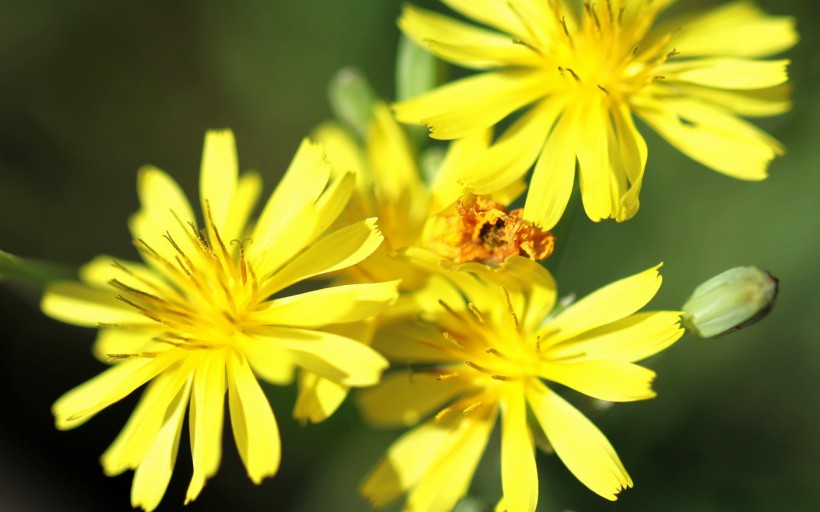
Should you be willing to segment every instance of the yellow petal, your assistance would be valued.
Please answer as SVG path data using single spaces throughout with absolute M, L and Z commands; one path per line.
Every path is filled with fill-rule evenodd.
M 198 243 L 193 237 L 191 225 L 198 225 L 196 217 L 186 196 L 174 179 L 159 169 L 150 166 L 141 168 L 138 174 L 138 194 L 142 208 L 128 220 L 134 239 L 141 240 L 167 260 L 173 262 L 178 254 L 172 243 L 165 238 L 169 236 L 182 252 L 196 264 L 202 259 Z M 147 263 L 166 273 L 166 268 L 157 265 L 156 261 L 151 260 Z
M 386 325 L 380 325 L 373 338 L 372 347 L 392 361 L 403 361 L 421 363 L 435 363 L 440 362 L 444 352 L 419 341 L 431 335 L 421 324 L 401 321 Z
M 579 182 L 584 208 L 588 217 L 594 221 L 615 217 L 619 201 L 618 187 L 614 180 L 609 154 L 607 135 L 607 127 L 610 117 L 609 111 L 604 104 L 605 94 L 595 101 L 589 101 L 582 110 L 578 121 L 583 128 L 580 139 L 576 143 L 576 149 L 579 165 Z
M 236 146 L 233 133 L 229 130 L 211 130 L 206 133 L 203 150 L 200 174 L 200 196 L 202 204 L 202 211 L 207 212 L 209 207 L 211 217 L 222 236 L 233 200 L 238 178 L 238 166 Z
M 281 459 L 281 443 L 277 424 L 272 409 L 246 361 L 240 354 L 233 352 L 227 362 L 230 418 L 235 441 L 243 463 L 251 480 L 258 485 L 264 478 L 276 475 Z
M 220 235 L 226 243 L 236 240 L 241 240 L 250 234 L 247 230 L 247 225 L 249 217 L 256 205 L 260 195 L 262 187 L 262 180 L 258 173 L 254 172 L 247 172 L 240 177 L 223 226 L 220 230 Z
M 449 427 L 454 431 L 446 442 L 438 448 L 435 461 L 426 474 L 411 491 L 408 497 L 407 506 L 409 510 L 428 511 L 451 511 L 458 500 L 466 495 L 477 466 L 487 444 L 497 413 L 496 406 L 485 406 L 471 413 L 468 418 L 459 421 L 457 427 Z M 429 450 L 418 453 L 414 456 L 429 458 L 429 454 L 437 451 Z
M 619 222 L 630 219 L 637 213 L 639 206 L 639 194 L 646 165 L 648 151 L 646 142 L 636 128 L 629 108 L 625 103 L 611 109 L 612 123 L 608 125 L 608 143 L 610 151 L 610 162 L 617 187 L 618 201 L 616 205 L 615 218 Z
M 461 171 L 463 176 L 461 180 L 469 190 L 475 194 L 484 195 L 492 194 L 506 187 L 525 176 L 527 172 L 542 150 L 552 127 L 565 105 L 564 98 L 552 98 L 542 101 L 527 112 L 508 129 L 504 133 L 488 150 L 475 156 L 475 162 L 466 169 Z
M 254 312 L 249 316 L 250 320 L 269 325 L 282 325 L 306 327 L 316 327 L 329 324 L 360 321 L 378 314 L 394 302 L 398 296 L 398 281 L 390 282 L 345 285 L 331 287 L 273 300 L 269 308 Z
M 103 409 L 126 396 L 149 380 L 167 369 L 178 360 L 181 354 L 168 351 L 153 358 L 146 358 L 131 360 L 119 363 L 61 396 L 52 407 L 52 412 L 55 416 L 57 428 L 63 430 L 73 428 L 83 423 Z
M 680 312 L 672 311 L 638 313 L 586 332 L 542 352 L 545 358 L 555 360 L 573 357 L 583 354 L 583 358 L 590 360 L 603 359 L 612 359 L 625 362 L 634 362 L 655 354 L 670 346 L 681 337 L 684 331 L 680 326 Z
M 201 491 L 207 479 L 215 474 L 220 464 L 221 454 L 222 431 L 224 416 L 224 406 L 226 386 L 225 381 L 225 354 L 221 351 L 213 351 L 203 357 L 194 374 L 189 423 L 193 464 L 193 475 L 186 494 L 185 504 L 195 499 Z
M 382 201 L 409 203 L 408 206 L 415 206 L 411 203 L 424 195 L 424 188 L 411 145 L 407 135 L 394 119 L 390 110 L 386 105 L 379 103 L 374 107 L 373 118 L 367 138 L 367 148 L 374 176 L 375 193 Z
M 554 278 L 543 266 L 525 257 L 511 257 L 500 266 L 501 271 L 511 277 L 518 282 L 522 292 L 526 295 L 525 312 L 521 319 L 521 332 L 533 332 L 554 307 L 557 293 L 557 288 Z
M 792 103 L 790 99 L 792 87 L 788 84 L 760 90 L 744 91 L 730 91 L 698 86 L 685 84 L 677 84 L 677 86 L 685 95 L 701 99 L 720 106 L 734 113 L 748 117 L 767 117 L 784 113 L 791 109 Z
M 268 382 L 279 385 L 288 385 L 293 381 L 295 367 L 289 351 L 278 345 L 275 340 L 262 337 L 239 336 L 235 341 L 237 347 L 246 357 L 254 372 L 262 379 Z
M 409 370 L 393 372 L 385 376 L 377 386 L 362 391 L 357 394 L 357 402 L 366 421 L 377 426 L 406 426 L 415 424 L 437 411 L 471 387 L 471 383 L 464 379 L 438 379 L 439 373 Z
M 301 421 L 308 421 L 312 423 L 317 423 L 325 420 L 335 412 L 347 396 L 349 388 L 307 371 L 301 371 L 299 391 L 293 413 L 294 418 Z
M 114 279 L 130 287 L 162 295 L 164 297 L 177 295 L 174 289 L 164 280 L 163 276 L 144 264 L 126 261 L 105 255 L 95 257 L 92 261 L 80 267 L 79 276 L 83 282 L 90 285 L 94 285 L 98 288 L 106 288 L 110 286 L 110 281 Z
M 160 351 L 172 349 L 171 345 L 157 343 L 153 340 L 155 333 L 117 329 L 102 328 L 98 332 L 97 338 L 92 349 L 95 356 L 99 360 L 106 363 L 110 363 L 113 356 L 129 354 L 138 354 L 148 351 Z
M 564 340 L 583 332 L 626 317 L 647 304 L 657 292 L 660 287 L 662 280 L 658 265 L 640 273 L 617 281 L 601 288 L 563 310 L 554 320 L 544 327 L 544 331 L 558 331 L 550 339 L 554 343 Z
M 702 15 L 683 21 L 675 20 L 675 27 L 681 29 L 671 43 L 685 56 L 715 55 L 715 56 L 758 57 L 776 54 L 793 46 L 799 40 L 795 27 L 795 20 L 791 17 L 766 15 L 759 7 L 748 1 L 738 1 L 715 8 Z
M 374 507 L 381 507 L 392 502 L 418 482 L 424 475 L 434 461 L 439 449 L 447 440 L 451 430 L 435 423 L 429 422 L 406 433 L 390 446 L 386 455 L 368 475 L 365 479 L 360 489 L 361 494 L 369 500 Z
M 534 222 L 543 229 L 552 229 L 562 217 L 568 203 L 574 182 L 576 162 L 575 142 L 580 135 L 581 129 L 578 118 L 577 109 L 568 109 L 562 116 L 549 135 L 534 168 L 524 208 L 524 219 Z
M 614 360 L 587 360 L 580 362 L 552 362 L 544 363 L 538 374 L 544 378 L 565 385 L 579 392 L 598 399 L 615 402 L 624 402 L 642 400 L 652 398 L 656 395 L 651 386 L 656 374 L 649 369 L 630 363 Z
M 426 94 L 394 105 L 395 117 L 403 122 L 428 124 L 430 131 L 430 137 L 437 139 L 451 139 L 463 137 L 478 129 L 490 127 L 516 110 L 537 100 L 546 94 L 548 85 L 541 71 L 511 70 L 513 71 L 489 72 L 460 79 L 441 86 Z M 481 108 L 474 107 L 481 104 Z
M 259 251 L 267 251 L 281 237 L 281 233 L 292 227 L 291 220 L 302 213 L 306 206 L 315 203 L 325 189 L 330 179 L 331 171 L 322 146 L 307 139 L 303 139 L 290 165 L 264 207 L 252 234 L 253 244 L 248 247 L 248 257 L 257 256 Z M 313 229 L 313 225 L 301 225 L 301 229 L 309 231 Z
M 337 173 L 336 177 L 330 183 L 325 191 L 316 202 L 317 220 L 310 234 L 309 241 L 313 241 L 318 236 L 326 231 L 329 227 L 333 225 L 348 203 L 355 188 L 356 175 L 351 172 L 345 173 Z
M 96 327 L 102 324 L 134 324 L 149 325 L 155 322 L 140 314 L 136 310 L 116 299 L 116 294 L 114 290 L 103 290 L 72 282 L 55 282 L 47 286 L 42 299 L 41 308 L 44 313 L 51 317 L 64 322 L 87 327 Z
M 505 406 L 502 410 L 501 455 L 502 488 L 505 502 L 509 510 L 522 511 L 534 511 L 538 500 L 538 478 L 532 437 L 527 424 L 527 413 L 523 385 L 516 383 L 511 385 L 511 389 L 506 393 Z
M 365 162 L 365 156 L 359 142 L 346 130 L 337 123 L 327 122 L 319 126 L 314 132 L 314 138 L 324 146 L 334 174 L 339 175 L 351 172 L 355 175 L 355 193 L 347 208 L 358 208 L 356 212 L 351 212 L 351 219 L 359 219 L 378 215 L 376 208 L 372 201 L 373 171 Z
M 607 439 L 587 418 L 558 395 L 539 383 L 535 383 L 527 388 L 527 398 L 534 414 L 555 451 L 558 456 L 576 478 L 593 491 L 606 499 L 615 500 L 621 490 L 632 487 L 633 483 L 613 448 Z
M 536 52 L 522 44 L 517 44 L 511 36 L 480 28 L 431 11 L 407 5 L 403 10 L 398 22 L 400 29 L 420 46 L 426 47 L 441 58 L 462 66 L 477 69 L 507 66 L 537 67 L 543 60 Z
M 675 100 L 651 101 L 641 106 L 636 112 L 662 136 L 686 155 L 708 167 L 733 177 L 746 180 L 760 180 L 765 179 L 769 162 L 776 156 L 783 153 L 783 148 L 778 142 L 744 120 L 740 119 L 718 106 L 712 106 L 693 99 L 680 98 Z
M 466 494 L 470 481 L 487 442 L 495 417 L 495 407 L 489 406 L 477 410 L 468 417 L 449 415 L 441 421 L 431 420 L 403 435 L 389 449 L 387 454 L 366 478 L 359 491 L 376 507 L 384 506 L 397 498 L 403 493 L 409 491 L 407 510 L 442 511 L 451 510 L 457 501 Z
M 492 0 L 441 0 L 444 4 L 466 16 L 489 26 L 497 28 L 512 35 L 525 36 L 529 34 L 521 19 L 517 17 L 513 10 L 509 8 L 509 4 Z
M 346 337 L 327 332 L 283 327 L 267 327 L 258 331 L 274 340 L 277 345 L 289 351 L 292 360 L 297 365 L 340 384 L 356 387 L 373 385 L 378 382 L 382 372 L 389 366 L 387 360 L 366 345 Z
M 115 476 L 129 469 L 136 469 L 154 444 L 172 406 L 179 406 L 177 399 L 183 387 L 188 381 L 190 374 L 187 365 L 185 370 L 163 372 L 150 382 L 122 431 L 101 457 L 100 461 L 107 476 Z
M 181 390 L 167 412 L 165 421 L 148 452 L 135 471 L 131 493 L 131 505 L 135 508 L 140 507 L 149 512 L 158 506 L 166 490 L 172 474 L 178 449 L 184 412 L 186 408 L 190 391 L 190 382 Z
M 782 84 L 788 80 L 787 67 L 790 61 L 785 59 L 764 61 L 745 59 L 719 58 L 708 58 L 664 64 L 659 70 L 668 80 L 686 82 L 698 85 L 722 89 L 750 90 L 767 88 Z
M 480 162 L 488 147 L 492 134 L 492 129 L 478 130 L 463 138 L 451 141 L 437 170 L 430 188 L 433 194 L 432 205 L 430 211 L 434 213 L 438 213 L 450 206 L 465 193 L 465 183 L 473 173 L 471 171 L 476 163 Z
M 370 218 L 350 225 L 334 231 L 320 238 L 278 271 L 264 284 L 264 295 L 269 295 L 294 283 L 318 275 L 331 272 L 354 265 L 370 255 L 381 244 L 383 237 L 376 224 L 376 219 Z

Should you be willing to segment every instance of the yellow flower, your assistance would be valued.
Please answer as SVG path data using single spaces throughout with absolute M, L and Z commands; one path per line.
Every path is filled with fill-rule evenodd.
M 484 131 L 451 143 L 429 184 L 423 181 L 415 153 L 405 133 L 385 105 L 377 103 L 363 149 L 349 133 L 335 123 L 326 123 L 316 131 L 316 139 L 325 145 L 334 168 L 353 171 L 357 175 L 356 190 L 345 213 L 348 219 L 357 219 L 378 216 L 385 241 L 372 257 L 360 264 L 341 271 L 350 280 L 356 282 L 402 278 L 403 290 L 413 290 L 424 284 L 427 274 L 397 256 L 398 252 L 408 247 L 427 247 L 457 262 L 466 261 L 493 260 L 493 249 L 502 249 L 505 256 L 517 252 L 521 245 L 527 246 L 521 252 L 533 258 L 544 259 L 551 251 L 552 236 L 519 219 L 520 211 L 509 212 L 504 206 L 515 200 L 526 188 L 522 180 L 515 180 L 487 197 L 465 197 L 464 182 L 470 171 L 487 149 L 490 132 Z M 488 227 L 491 222 L 494 229 L 503 231 L 502 237 L 510 243 L 490 244 L 481 237 L 483 225 Z M 504 229 L 494 225 L 506 223 L 518 229 Z M 475 205 L 481 205 L 478 215 L 473 211 Z
M 653 371 L 633 363 L 667 348 L 683 334 L 678 311 L 637 312 L 655 295 L 661 283 L 658 266 L 609 285 L 555 313 L 556 287 L 551 275 L 535 262 L 516 255 L 494 270 L 473 262 L 445 271 L 416 296 L 422 323 L 387 326 L 373 342 L 391 361 L 412 364 L 412 368 L 387 374 L 378 387 L 362 391 L 360 404 L 368 421 L 381 426 L 412 425 L 424 421 L 395 442 L 363 484 L 361 492 L 377 506 L 385 505 L 407 492 L 406 510 L 447 511 L 465 494 L 494 425 L 500 417 L 502 500 L 498 509 L 520 512 L 536 510 L 538 487 L 534 443 L 544 435 L 560 459 L 581 482 L 601 496 L 614 501 L 617 493 L 633 483 L 606 437 L 547 383 L 555 383 L 601 400 L 621 402 L 653 398 Z M 414 260 L 433 268 L 439 262 L 434 255 L 413 251 Z
M 330 160 L 337 171 L 353 171 L 356 176 L 355 192 L 342 217 L 349 221 L 378 216 L 385 241 L 372 256 L 357 265 L 341 269 L 335 274 L 338 282 L 359 283 L 400 279 L 402 291 L 409 292 L 422 288 L 430 273 L 413 265 L 400 252 L 409 247 L 428 247 L 455 261 L 480 261 L 495 263 L 511 254 L 525 253 L 538 260 L 547 257 L 552 251 L 552 235 L 537 229 L 520 219 L 520 211 L 508 215 L 505 207 L 486 198 L 479 198 L 479 203 L 495 205 L 476 215 L 471 210 L 462 216 L 456 203 L 463 191 L 461 183 L 464 174 L 487 146 L 489 133 L 465 138 L 450 144 L 431 183 L 423 182 L 414 151 L 403 128 L 396 122 L 386 105 L 377 103 L 363 145 L 337 123 L 325 123 L 316 130 L 315 138 L 325 146 Z M 315 422 L 323 420 L 339 406 L 347 395 L 348 387 L 303 371 L 294 416 L 298 419 Z M 411 303 L 401 298 L 390 310 L 369 324 L 358 324 L 357 339 L 368 342 L 380 321 L 387 317 L 394 318 L 416 313 Z M 524 183 L 517 181 L 492 195 L 496 201 L 509 203 L 523 191 Z
M 102 255 L 81 269 L 82 283 L 64 282 L 48 287 L 41 306 L 49 316 L 77 325 L 100 328 L 94 353 L 114 366 L 59 398 L 52 408 L 58 429 L 74 428 L 144 384 L 149 383 L 128 423 L 100 460 L 107 475 L 115 475 L 134 468 L 131 505 L 152 511 L 160 502 L 173 471 L 185 411 L 188 405 L 194 470 L 185 503 L 195 499 L 220 463 L 224 400 L 227 391 L 231 424 L 236 444 L 250 478 L 256 483 L 276 473 L 280 460 L 280 441 L 275 417 L 256 377 L 275 384 L 289 384 L 297 366 L 351 387 L 376 384 L 388 362 L 365 345 L 324 328 L 329 324 L 357 322 L 381 311 L 397 298 L 396 282 L 339 286 L 285 297 L 273 296 L 294 283 L 358 263 L 377 248 L 382 238 L 372 218 L 326 233 L 349 199 L 354 179 L 349 173 L 333 180 L 321 146 L 305 140 L 254 226 L 248 218 L 260 194 L 261 181 L 255 172 L 239 176 L 234 137 L 229 131 L 207 133 L 201 170 L 200 191 L 204 223 L 199 224 L 187 199 L 174 180 L 158 168 L 142 168 L 137 185 L 142 208 L 130 219 L 130 229 L 144 263 L 130 263 Z
M 633 113 L 686 155 L 715 170 L 745 180 L 763 180 L 769 162 L 784 151 L 778 142 L 738 116 L 761 117 L 782 113 L 789 108 L 786 67 L 789 60 L 760 60 L 791 47 L 797 39 L 792 18 L 770 17 L 745 0 L 702 13 L 655 23 L 659 13 L 673 1 L 621 0 L 586 2 L 531 0 L 441 0 L 461 14 L 497 30 L 485 29 L 408 5 L 398 22 L 406 34 L 447 61 L 486 72 L 456 81 L 394 106 L 399 121 L 428 124 L 433 138 L 454 139 L 493 125 L 523 108 L 530 106 L 498 139 L 489 155 L 477 163 L 465 185 L 476 194 L 484 194 L 521 177 L 535 163 L 523 217 L 549 230 L 559 221 L 569 199 L 578 161 L 580 186 L 587 215 L 595 222 L 609 217 L 623 222 L 636 214 L 647 155 L 645 140 L 635 128 Z

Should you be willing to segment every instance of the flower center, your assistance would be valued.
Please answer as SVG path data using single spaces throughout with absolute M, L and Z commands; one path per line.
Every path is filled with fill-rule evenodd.
M 555 85 L 556 91 L 591 99 L 604 95 L 610 101 L 624 101 L 650 83 L 665 78 L 655 72 L 668 58 L 678 54 L 675 50 L 667 51 L 668 44 L 673 34 L 669 33 L 662 37 L 647 37 L 647 33 L 661 9 L 663 2 L 647 0 L 628 10 L 617 1 L 608 0 L 603 2 L 583 4 L 583 10 L 579 15 L 566 17 L 556 5 L 553 30 L 546 30 L 551 36 L 544 49 L 534 48 L 543 55 L 545 71 L 556 78 L 549 81 Z
M 200 231 L 192 222 L 176 233 L 177 239 L 169 231 L 163 236 L 173 250 L 160 252 L 143 240 L 135 240 L 134 244 L 147 260 L 153 263 L 166 278 L 164 283 L 143 276 L 118 263 L 114 266 L 127 275 L 127 280 L 114 279 L 109 282 L 119 293 L 117 298 L 154 322 L 148 330 L 161 332 L 153 340 L 174 346 L 193 349 L 202 348 L 219 348 L 230 344 L 234 336 L 245 329 L 248 314 L 256 308 L 263 299 L 255 272 L 245 257 L 245 246 L 253 241 L 232 240 L 228 245 L 222 239 L 207 210 L 206 230 Z M 118 325 L 113 327 L 144 330 L 146 326 L 128 326 Z

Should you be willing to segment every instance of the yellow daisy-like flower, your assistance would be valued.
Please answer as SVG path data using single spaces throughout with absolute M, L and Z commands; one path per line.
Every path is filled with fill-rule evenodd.
M 321 146 L 304 140 L 288 170 L 254 226 L 248 219 L 260 194 L 261 181 L 255 172 L 239 176 L 234 137 L 229 131 L 207 133 L 201 170 L 200 193 L 205 224 L 198 223 L 190 203 L 173 179 L 157 168 L 142 168 L 137 185 L 142 207 L 130 220 L 131 231 L 144 263 L 134 263 L 100 256 L 81 270 L 82 283 L 64 282 L 49 286 L 42 301 L 43 311 L 54 318 L 78 325 L 101 328 L 94 353 L 114 366 L 59 398 L 52 408 L 58 429 L 74 428 L 144 384 L 149 383 L 130 420 L 100 460 L 108 476 L 135 469 L 130 503 L 150 511 L 159 504 L 172 474 L 185 412 L 188 408 L 194 471 L 185 502 L 195 499 L 219 466 L 226 390 L 234 439 L 250 478 L 256 483 L 276 473 L 280 462 L 280 440 L 276 420 L 257 378 L 276 384 L 289 384 L 297 366 L 347 386 L 368 386 L 377 382 L 388 361 L 365 345 L 334 333 L 327 325 L 361 321 L 383 310 L 397 298 L 396 282 L 333 287 L 280 298 L 278 292 L 309 277 L 332 272 L 360 262 L 377 248 L 383 239 L 372 218 L 326 233 L 347 203 L 354 184 L 350 173 L 333 180 Z
M 490 30 L 410 6 L 406 7 L 398 24 L 409 37 L 444 59 L 465 67 L 488 71 L 447 84 L 420 97 L 395 105 L 398 120 L 428 124 L 433 138 L 454 139 L 496 124 L 520 109 L 530 106 L 497 140 L 490 154 L 472 169 L 465 186 L 480 195 L 520 178 L 535 163 L 523 217 L 549 230 L 558 222 L 570 197 L 577 160 L 583 202 L 587 215 L 594 221 L 609 218 L 624 221 L 636 214 L 647 155 L 646 144 L 632 120 L 635 114 L 686 155 L 715 170 L 743 180 L 763 180 L 769 161 L 784 151 L 778 142 L 738 116 L 760 117 L 780 114 L 789 108 L 786 67 L 789 60 L 760 60 L 791 47 L 797 39 L 792 18 L 768 16 L 748 1 L 735 2 L 697 15 L 684 16 L 657 23 L 656 18 L 671 0 L 617 0 L 579 3 L 567 0 L 441 0 L 461 14 L 497 30 Z
M 458 263 L 464 261 L 501 260 L 508 255 L 522 253 L 536 259 L 546 258 L 552 250 L 552 236 L 521 219 L 520 211 L 509 212 L 505 206 L 515 200 L 525 189 L 525 183 L 519 179 L 485 197 L 470 197 L 463 185 L 471 170 L 487 150 L 489 130 L 450 143 L 430 183 L 423 181 L 415 153 L 405 132 L 384 104 L 376 104 L 364 148 L 342 127 L 334 123 L 325 123 L 316 132 L 316 139 L 324 144 L 334 168 L 353 171 L 357 175 L 356 190 L 345 213 L 347 218 L 356 219 L 378 216 L 385 241 L 372 257 L 360 264 L 342 271 L 346 278 L 355 282 L 402 278 L 403 290 L 413 290 L 424 284 L 427 274 L 396 255 L 406 247 L 426 247 Z
M 386 375 L 378 387 L 362 391 L 360 404 L 369 423 L 386 426 L 420 424 L 396 441 L 362 486 L 363 495 L 380 507 L 408 493 L 405 510 L 449 511 L 465 493 L 494 426 L 500 416 L 502 500 L 497 510 L 535 511 L 538 489 L 534 444 L 542 432 L 560 459 L 581 482 L 601 496 L 614 501 L 618 492 L 633 483 L 608 440 L 590 421 L 547 384 L 552 382 L 601 400 L 623 402 L 653 398 L 651 383 L 656 373 L 633 363 L 667 348 L 682 335 L 679 311 L 636 312 L 653 298 L 661 283 L 658 266 L 608 285 L 560 311 L 550 314 L 556 304 L 556 288 L 552 276 L 536 262 L 515 256 L 495 270 L 473 262 L 444 271 L 416 296 L 422 323 L 396 325 L 379 334 L 373 345 L 395 362 L 404 362 L 414 367 Z M 438 265 L 438 258 L 414 250 L 413 257 L 430 267 Z

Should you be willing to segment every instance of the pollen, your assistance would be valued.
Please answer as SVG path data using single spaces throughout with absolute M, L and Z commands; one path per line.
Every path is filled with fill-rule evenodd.
M 541 229 L 531 222 L 523 219 L 523 209 L 509 210 L 504 206 L 489 199 L 479 196 L 471 196 L 458 200 L 453 211 L 443 215 L 432 236 L 431 249 L 457 263 L 472 262 L 480 262 L 494 267 L 505 261 L 510 257 L 518 255 L 527 257 L 532 260 L 543 260 L 550 256 L 554 247 L 554 236 L 549 232 Z

